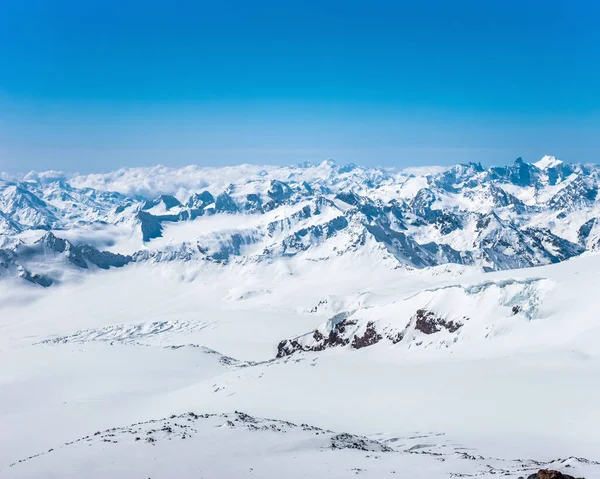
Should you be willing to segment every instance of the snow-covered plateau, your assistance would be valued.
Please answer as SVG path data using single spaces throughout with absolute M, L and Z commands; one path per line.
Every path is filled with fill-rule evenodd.
M 104 174 L 78 175 L 53 171 L 16 176 L 0 173 L 0 478 L 201 478 L 400 477 L 412 479 L 526 477 L 545 467 L 587 479 L 600 477 L 600 257 L 600 166 L 565 163 L 551 156 L 532 164 L 519 159 L 510 165 L 485 168 L 479 164 L 396 171 L 327 162 L 286 167 L 244 165 L 221 168 L 132 168 Z

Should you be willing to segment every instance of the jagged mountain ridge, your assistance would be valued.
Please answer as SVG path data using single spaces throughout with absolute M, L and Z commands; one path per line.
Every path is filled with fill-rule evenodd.
M 532 165 L 518 158 L 512 165 L 487 168 L 475 163 L 422 172 L 399 172 L 326 162 L 288 167 L 186 168 L 179 170 L 157 168 L 121 170 L 105 175 L 68 175 L 52 172 L 0 180 L 0 242 L 3 270 L 18 271 L 20 276 L 38 284 L 49 285 L 57 279 L 35 270 L 51 257 L 65 256 L 64 266 L 77 268 L 122 266 L 135 261 L 185 261 L 199 259 L 222 263 L 273 260 L 292 257 L 320 260 L 350 252 L 362 252 L 393 267 L 424 268 L 449 263 L 477 266 L 491 271 L 556 263 L 597 248 L 598 186 L 600 168 L 594 165 L 567 164 L 549 156 Z M 35 248 L 38 244 L 63 244 L 61 248 Z M 119 239 L 128 236 L 127 245 Z

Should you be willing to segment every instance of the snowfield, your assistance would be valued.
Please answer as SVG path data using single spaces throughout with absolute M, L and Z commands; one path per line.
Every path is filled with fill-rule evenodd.
M 538 163 L 484 169 L 477 165 L 399 173 L 326 163 L 286 168 L 244 166 L 224 169 L 138 169 L 91 176 L 34 173 L 0 183 L 0 355 L 0 477 L 114 478 L 349 477 L 473 478 L 522 477 L 546 466 L 585 479 L 600 477 L 600 297 L 594 293 L 600 278 L 600 256 L 596 251 L 596 167 L 565 164 L 549 156 Z

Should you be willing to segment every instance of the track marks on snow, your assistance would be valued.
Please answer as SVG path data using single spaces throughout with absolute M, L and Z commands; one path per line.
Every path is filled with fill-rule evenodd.
M 111 325 L 103 327 L 79 330 L 67 335 L 58 335 L 42 340 L 37 344 L 56 344 L 98 342 L 151 345 L 178 346 L 177 340 L 182 340 L 192 333 L 200 331 L 211 326 L 215 322 L 195 321 L 175 321 L 160 321 Z

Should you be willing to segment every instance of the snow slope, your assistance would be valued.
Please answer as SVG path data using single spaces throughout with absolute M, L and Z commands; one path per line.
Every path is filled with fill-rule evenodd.
M 248 166 L 216 172 L 199 185 L 216 191 L 208 195 L 195 191 L 190 208 L 184 197 L 137 198 L 143 187 L 156 191 L 158 178 L 144 170 L 69 179 L 75 191 L 96 198 L 86 181 L 115 190 L 120 181 L 136 190 L 102 196 L 115 205 L 103 209 L 103 220 L 68 220 L 56 203 L 43 200 L 60 225 L 48 231 L 24 227 L 4 235 L 0 292 L 0 477 L 349 477 L 520 477 L 546 466 L 589 479 L 600 475 L 600 391 L 595 380 L 600 374 L 600 299 L 593 293 L 600 276 L 600 256 L 586 244 L 595 238 L 594 222 L 574 241 L 554 232 L 581 228 L 567 223 L 575 213 L 587 218 L 598 207 L 578 185 L 570 212 L 561 220 L 545 206 L 522 203 L 493 189 L 510 184 L 513 192 L 546 191 L 560 183 L 567 189 L 576 174 L 591 182 L 595 172 L 574 165 L 558 183 L 545 172 L 566 167 L 564 163 L 535 166 L 520 163 L 502 170 L 469 165 L 416 176 L 324 164 L 310 167 L 260 169 Z M 173 194 L 165 185 L 172 180 L 179 190 L 199 180 L 190 169 L 191 179 L 166 170 L 161 195 Z M 483 212 L 465 206 L 467 194 L 488 199 Z M 150 227 L 159 225 L 161 235 L 144 240 L 139 212 Z M 239 182 L 224 199 L 215 185 L 223 181 Z M 44 174 L 27 177 L 42 192 Z M 454 253 L 440 240 L 451 234 Z M 194 219 L 177 215 L 202 209 Z M 321 186 L 329 190 L 316 196 L 313 190 Z
M 599 374 L 597 305 L 593 294 L 581 294 L 597 281 L 600 256 L 590 256 L 547 267 L 495 273 L 432 271 L 417 273 L 378 267 L 368 276 L 358 274 L 366 265 L 339 258 L 325 276 L 322 270 L 296 268 L 291 257 L 286 269 L 275 263 L 240 272 L 237 267 L 207 271 L 200 264 L 143 264 L 88 276 L 80 283 L 47 290 L 15 283 L 2 294 L 2 338 L 0 347 L 3 393 L 1 420 L 4 432 L 0 462 L 6 465 L 100 430 L 192 411 L 218 414 L 235 410 L 361 435 L 385 434 L 403 437 L 427 430 L 474 455 L 504 459 L 535 459 L 548 462 L 574 455 L 594 460 L 600 441 L 599 391 L 593 379 Z M 447 319 L 467 312 L 472 315 L 457 341 L 448 340 L 448 330 L 430 334 L 424 344 L 384 341 L 358 349 L 349 344 L 276 359 L 278 342 L 318 328 L 326 319 L 349 309 L 363 325 L 377 316 L 381 324 L 403 326 L 412 311 L 426 306 Z M 53 458 L 29 461 L 23 471 L 58 470 L 68 476 L 74 469 L 59 469 L 61 455 L 70 454 L 87 467 L 98 467 L 98 478 L 107 471 L 92 456 L 113 453 L 104 449 L 89 456 L 73 448 Z M 332 460 L 331 470 L 343 474 L 350 466 L 377 471 L 382 467 L 407 471 L 413 459 L 400 457 L 390 463 L 365 464 L 362 459 Z M 128 450 L 114 449 L 116 464 L 127 464 Z M 0 471 L 7 477 L 19 477 L 17 466 Z M 449 466 L 444 473 L 463 471 L 462 462 Z M 161 468 L 177 468 L 177 461 L 167 461 Z M 238 463 L 240 467 L 259 467 L 251 461 Z M 520 304 L 525 311 L 512 314 L 513 305 Z M 245 452 L 252 440 L 239 439 Z M 423 471 L 436 471 L 435 459 Z M 468 466 L 484 470 L 485 461 Z M 442 444 L 428 438 L 427 443 L 442 448 Z M 183 478 L 191 464 L 181 468 Z

